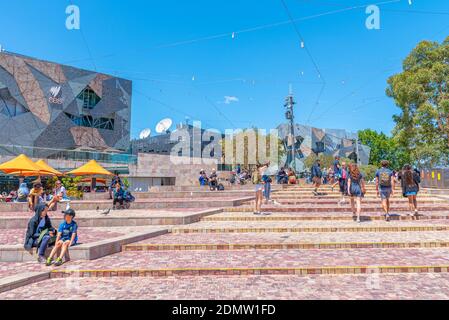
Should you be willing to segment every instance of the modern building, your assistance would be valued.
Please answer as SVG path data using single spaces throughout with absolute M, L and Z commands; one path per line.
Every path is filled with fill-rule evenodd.
M 202 157 L 204 149 L 211 144 L 218 134 L 222 140 L 225 136 L 224 135 L 215 131 L 195 127 L 185 123 L 180 123 L 173 132 L 174 134 L 172 138 L 172 132 L 168 132 L 156 136 L 152 136 L 144 139 L 131 140 L 131 153 L 136 155 L 140 153 L 151 154 L 170 155 L 173 149 L 180 141 L 176 134 L 178 132 L 183 132 L 182 136 L 188 136 L 190 140 L 190 151 L 188 152 L 184 151 L 184 156 L 188 155 L 191 157 Z M 210 152 L 207 154 L 207 158 L 214 158 L 218 160 L 221 160 L 221 148 L 216 148 L 220 150 L 215 150 L 215 148 L 211 148 Z M 202 145 L 197 151 L 201 151 L 201 154 L 195 155 L 195 144 Z M 179 156 L 182 155 L 180 151 Z M 177 139 L 172 139 L 174 137 Z
M 296 170 L 299 172 L 309 169 L 304 167 L 304 159 L 313 154 L 323 154 L 348 158 L 358 157 L 361 164 L 368 164 L 371 151 L 369 147 L 361 144 L 356 145 L 357 135 L 342 129 L 321 129 L 303 125 L 296 124 L 294 128 L 296 157 Z M 278 128 L 280 137 L 284 142 L 286 150 L 291 149 L 291 143 L 288 143 L 288 138 L 290 134 L 290 126 L 287 124 L 281 124 Z M 280 162 L 286 166 L 290 166 L 292 159 L 291 153 L 289 151 Z
M 132 89 L 131 81 L 91 71 L 84 70 L 56 63 L 44 61 L 21 55 L 7 52 L 0 52 L 0 128 L 0 155 L 24 153 L 32 157 L 53 158 L 65 151 L 83 151 L 120 153 L 129 150 Z

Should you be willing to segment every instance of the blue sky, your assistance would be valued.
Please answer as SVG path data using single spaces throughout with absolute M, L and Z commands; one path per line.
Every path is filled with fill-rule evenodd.
M 160 119 L 170 116 L 176 122 L 184 121 L 186 116 L 203 122 L 203 126 L 221 129 L 255 126 L 268 129 L 273 128 L 284 121 L 283 102 L 291 82 L 298 102 L 296 113 L 297 122 L 325 128 L 342 128 L 354 131 L 368 127 L 389 133 L 394 126 L 392 116 L 400 110 L 385 95 L 387 77 L 400 71 L 402 60 L 421 39 L 441 41 L 449 35 L 449 0 L 412 0 L 412 6 L 407 0 L 387 1 L 380 5 L 381 30 L 368 30 L 365 26 L 367 5 L 381 2 L 374 0 L 285 0 L 293 19 L 302 19 L 296 23 L 310 56 L 304 48 L 280 0 L 197 0 L 193 1 L 171 0 L 158 1 L 152 0 L 73 0 L 81 11 L 81 30 L 67 30 L 65 9 L 72 0 L 24 0 L 19 1 L 1 0 L 0 21 L 0 43 L 6 50 L 132 79 L 134 87 L 132 119 L 132 136 L 136 137 L 143 128 L 153 128 Z M 354 6 L 361 6 L 354 10 L 344 9 Z

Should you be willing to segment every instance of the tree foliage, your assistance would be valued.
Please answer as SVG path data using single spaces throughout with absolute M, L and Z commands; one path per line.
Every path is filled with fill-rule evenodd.
M 389 78 L 388 82 L 387 95 L 395 100 L 396 105 L 401 109 L 401 113 L 395 116 L 396 127 L 393 132 L 394 140 L 401 154 L 410 154 L 411 160 L 415 160 L 416 164 L 423 166 L 432 166 L 438 164 L 447 164 L 449 147 L 449 89 L 448 85 L 449 77 L 449 37 L 441 44 L 436 42 L 424 41 L 417 45 L 403 62 L 403 71 Z
M 374 166 L 379 167 L 382 160 L 388 160 L 392 168 L 397 169 L 401 168 L 404 164 L 410 163 L 410 158 L 408 154 L 401 151 L 396 140 L 392 137 L 388 136 L 382 132 L 378 132 L 370 129 L 366 129 L 358 132 L 359 138 L 361 143 L 370 147 L 371 149 L 369 164 Z

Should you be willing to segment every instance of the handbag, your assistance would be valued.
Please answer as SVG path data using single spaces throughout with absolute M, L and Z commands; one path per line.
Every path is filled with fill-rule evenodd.
M 37 247 L 39 247 L 44 237 L 44 236 L 49 235 L 49 234 L 52 230 L 55 234 L 55 230 L 53 229 L 46 229 L 42 230 L 38 238 L 37 244 L 38 243 Z M 48 246 L 52 245 L 56 243 L 56 240 L 57 236 L 55 235 L 51 237 L 48 243 Z

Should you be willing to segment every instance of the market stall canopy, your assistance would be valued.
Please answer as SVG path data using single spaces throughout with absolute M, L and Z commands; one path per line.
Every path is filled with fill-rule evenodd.
M 52 175 L 59 176 L 63 176 L 63 173 L 53 168 L 49 165 L 43 160 L 40 160 L 35 163 L 37 165 L 43 170 L 51 174 Z
M 22 154 L 17 157 L 0 165 L 0 170 L 7 174 L 11 174 L 19 176 L 35 176 L 48 174 L 48 172 L 33 162 L 30 158 L 23 154 Z
M 110 172 L 97 163 L 95 160 L 91 160 L 86 164 L 77 169 L 71 171 L 67 173 L 68 175 L 83 176 L 96 175 L 100 175 L 113 176 L 114 174 Z

